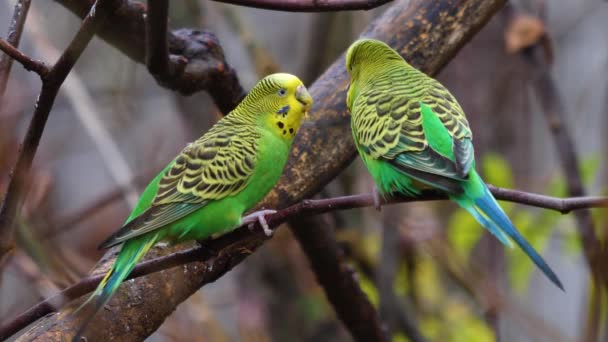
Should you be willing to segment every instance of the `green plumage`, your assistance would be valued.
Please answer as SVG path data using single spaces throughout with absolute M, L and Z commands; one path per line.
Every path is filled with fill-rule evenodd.
M 423 188 L 434 188 L 446 192 L 450 198 L 468 211 L 485 227 L 507 246 L 512 246 L 510 239 L 514 240 L 558 287 L 563 288 L 558 278 L 546 263 L 518 232 L 507 217 L 475 170 L 475 160 L 471 132 L 462 108 L 446 88 L 435 80 L 409 65 L 399 54 L 384 43 L 376 40 L 364 39 L 352 44 L 347 53 L 346 66 L 352 80 L 347 95 L 347 105 L 352 115 L 351 126 L 356 147 L 382 195 L 397 192 L 416 196 Z
M 106 303 L 135 265 L 156 242 L 163 240 L 175 243 L 187 240 L 200 240 L 224 233 L 241 225 L 243 213 L 250 209 L 268 193 L 278 180 L 286 163 L 292 142 L 304 116 L 312 104 L 312 99 L 299 79 L 289 74 L 273 74 L 261 80 L 235 109 L 217 123 L 202 137 L 185 147 L 175 159 L 151 181 L 142 194 L 139 201 L 123 227 L 101 244 L 102 248 L 123 244 L 114 264 L 96 290 L 83 306 L 96 297 L 96 303 L 93 314 Z M 78 336 L 86 325 L 88 319 L 80 330 Z

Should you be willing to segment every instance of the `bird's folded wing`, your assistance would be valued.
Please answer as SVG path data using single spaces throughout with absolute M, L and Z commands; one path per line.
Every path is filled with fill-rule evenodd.
M 107 248 L 121 243 L 129 239 L 163 227 L 184 217 L 203 207 L 210 201 L 217 200 L 237 194 L 245 188 L 254 170 L 256 162 L 257 140 L 258 132 L 252 127 L 232 127 L 217 125 L 201 138 L 184 149 L 159 181 L 157 193 L 150 208 L 137 217 L 130 221 L 100 245 L 100 248 Z

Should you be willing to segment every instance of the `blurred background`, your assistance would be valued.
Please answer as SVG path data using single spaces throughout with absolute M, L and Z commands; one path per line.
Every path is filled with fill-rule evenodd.
M 341 245 L 360 275 L 361 285 L 375 306 L 382 302 L 381 312 L 396 341 L 405 341 L 404 316 L 415 320 L 421 333 L 431 341 L 537 341 L 574 341 L 589 336 L 590 320 L 598 315 L 602 338 L 607 338 L 606 297 L 594 289 L 582 252 L 573 216 L 509 203 L 501 203 L 517 227 L 557 271 L 567 289 L 565 293 L 551 285 L 518 249 L 505 250 L 466 213 L 447 201 L 393 205 L 380 212 L 370 209 L 332 213 Z M 98 38 L 92 41 L 64 85 L 51 113 L 29 180 L 30 190 L 18 220 L 18 250 L 2 272 L 0 287 L 0 318 L 3 322 L 86 275 L 101 254 L 95 246 L 122 224 L 143 186 L 188 142 L 197 138 L 221 116 L 205 93 L 185 97 L 158 86 L 147 70 Z M 474 132 L 478 167 L 488 184 L 565 197 L 566 185 L 555 145 L 531 82 L 534 71 L 521 52 L 528 36 L 533 41 L 545 31 L 551 37 L 553 54 L 552 75 L 566 109 L 567 127 L 575 142 L 584 184 L 589 195 L 606 195 L 608 134 L 608 3 L 600 0 L 511 0 L 510 12 L 501 11 L 437 76 L 461 102 Z M 308 263 L 288 229 L 280 229 L 266 245 L 234 270 L 185 301 L 148 341 L 350 341 L 309 269 Z M 309 86 L 387 6 L 368 12 L 297 14 L 252 9 L 195 0 L 171 1 L 170 28 L 197 27 L 215 31 L 244 88 L 250 88 L 261 77 L 276 70 L 298 74 Z M 40 85 L 38 77 L 15 63 L 0 112 L 0 193 L 4 193 L 17 150 L 31 116 Z M 19 48 L 34 59 L 53 62 L 75 33 L 81 21 L 53 1 L 33 1 Z M 322 197 L 369 192 L 372 182 L 358 159 L 323 191 Z M 0 1 L 0 32 L 5 35 L 15 1 Z M 593 210 L 594 225 L 601 238 L 608 229 L 605 211 Z M 506 39 L 515 29 L 525 32 Z

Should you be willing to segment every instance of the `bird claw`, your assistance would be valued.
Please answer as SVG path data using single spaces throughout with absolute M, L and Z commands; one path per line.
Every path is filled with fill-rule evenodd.
M 375 185 L 372 192 L 373 197 L 373 201 L 375 209 L 380 212 L 382 204 L 381 195 L 377 187 Z
M 269 237 L 273 235 L 273 230 L 269 226 L 265 218 L 265 215 L 269 215 L 274 214 L 278 211 L 274 210 L 262 210 L 255 212 L 244 217 L 243 216 L 242 223 L 243 225 L 247 224 L 249 229 L 253 229 L 257 221 L 262 228 L 266 236 Z

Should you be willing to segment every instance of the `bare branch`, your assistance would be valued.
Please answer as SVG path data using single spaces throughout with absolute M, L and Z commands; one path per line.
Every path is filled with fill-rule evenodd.
M 553 136 L 555 145 L 565 177 L 569 196 L 586 196 L 579 168 L 579 160 L 573 140 L 565 122 L 566 110 L 558 89 L 551 75 L 546 53 L 550 38 L 546 32 L 537 44 L 530 48 L 523 51 L 524 56 L 534 69 L 532 88 L 538 98 L 549 129 Z M 589 210 L 581 210 L 574 213 L 583 247 L 582 249 L 593 276 L 595 278 L 601 279 L 603 285 L 608 288 L 608 265 L 605 261 L 607 252 L 596 233 L 595 225 Z
M 244 226 L 217 239 L 205 242 L 203 246 L 188 249 L 139 263 L 127 279 L 140 277 L 151 273 L 192 262 L 209 262 L 204 266 L 212 270 L 218 263 L 225 265 L 230 261 L 241 260 L 248 254 L 252 252 L 246 240 L 250 238 L 265 240 L 265 236 L 258 228 L 254 233 Z M 294 231 L 300 238 L 309 232 L 324 236 L 324 227 L 310 221 L 309 215 L 318 215 L 337 210 L 346 210 L 374 206 L 373 194 L 356 195 L 314 200 L 306 200 L 266 217 L 268 224 L 273 230 L 282 224 L 289 221 L 294 227 Z M 75 299 L 93 290 L 102 278 L 103 274 L 86 278 L 64 290 L 60 293 L 37 304 L 9 323 L 0 327 L 0 340 L 5 339 L 39 318 L 56 310 L 71 300 Z M 573 210 L 587 208 L 608 208 L 608 197 L 559 198 L 490 186 L 493 195 L 498 199 L 553 210 L 564 213 Z M 328 252 L 336 257 L 335 262 L 341 259 L 337 246 L 327 246 L 335 243 L 334 239 L 318 241 L 318 239 L 310 240 L 303 238 L 302 248 L 313 248 L 307 254 L 318 253 L 325 263 L 334 258 L 326 258 Z M 447 200 L 447 196 L 437 191 L 426 191 L 418 197 L 401 196 L 384 200 L 383 204 L 392 204 L 419 201 Z M 333 266 L 326 264 L 327 269 L 322 272 L 317 272 L 317 276 L 327 276 L 327 270 L 333 269 L 333 272 L 338 272 Z M 351 277 L 353 273 L 345 268 L 338 271 Z M 357 291 L 353 287 L 350 291 Z M 348 284 L 336 284 L 342 286 Z
M 31 0 L 18 0 L 15 5 L 7 36 L 7 42 L 15 48 L 18 48 L 23 28 L 30 6 Z M 5 91 L 12 64 L 12 60 L 8 55 L 0 56 L 0 98 L 3 96 Z M 2 49 L 4 51 L 3 46 Z
M 217 38 L 213 33 L 203 30 L 182 29 L 169 32 L 166 37 L 169 55 L 168 73 L 153 74 L 160 85 L 187 95 L 203 90 L 209 93 L 222 113 L 226 114 L 234 108 L 243 97 L 245 93 L 237 78 L 235 70 L 226 62 L 223 51 Z M 121 0 L 119 9 L 113 15 L 111 25 L 103 25 L 98 32 L 98 36 L 117 48 L 138 63 L 146 64 L 146 19 L 147 15 L 145 7 L 139 2 Z M 81 18 L 85 16 L 95 0 L 54 0 Z M 161 39 L 163 35 L 155 35 L 156 39 Z
M 169 72 L 169 52 L 167 44 L 167 35 L 168 15 L 169 5 L 168 0 L 148 0 L 148 9 L 146 19 L 146 63 L 151 74 L 156 75 L 167 75 Z
M 327 215 L 312 217 L 298 215 L 297 219 L 290 220 L 289 225 L 308 258 L 317 280 L 323 288 L 337 315 L 356 341 L 389 341 L 388 337 L 377 312 L 359 286 L 354 269 L 345 264 L 342 251 L 335 240 L 333 223 L 327 221 Z
M 241 6 L 272 10 L 292 12 L 324 12 L 337 11 L 360 10 L 370 10 L 388 3 L 393 0 L 213 0 L 213 1 Z
M 117 0 L 99 0 L 94 9 L 85 17 L 79 30 L 69 45 L 56 63 L 43 78 L 42 88 L 30 123 L 17 158 L 16 165 L 13 170 L 7 190 L 4 196 L 0 210 L 0 258 L 4 258 L 13 248 L 14 221 L 26 189 L 21 178 L 28 174 L 48 117 L 54 103 L 57 94 L 61 85 L 84 50 L 107 14 L 115 10 Z
M 34 60 L 24 54 L 16 48 L 10 43 L 0 38 L 0 48 L 5 54 L 5 56 L 8 56 L 23 65 L 24 68 L 29 71 L 33 71 L 39 75 L 43 78 L 48 74 L 49 68 L 43 62 Z M 8 78 L 8 72 L 6 75 Z

